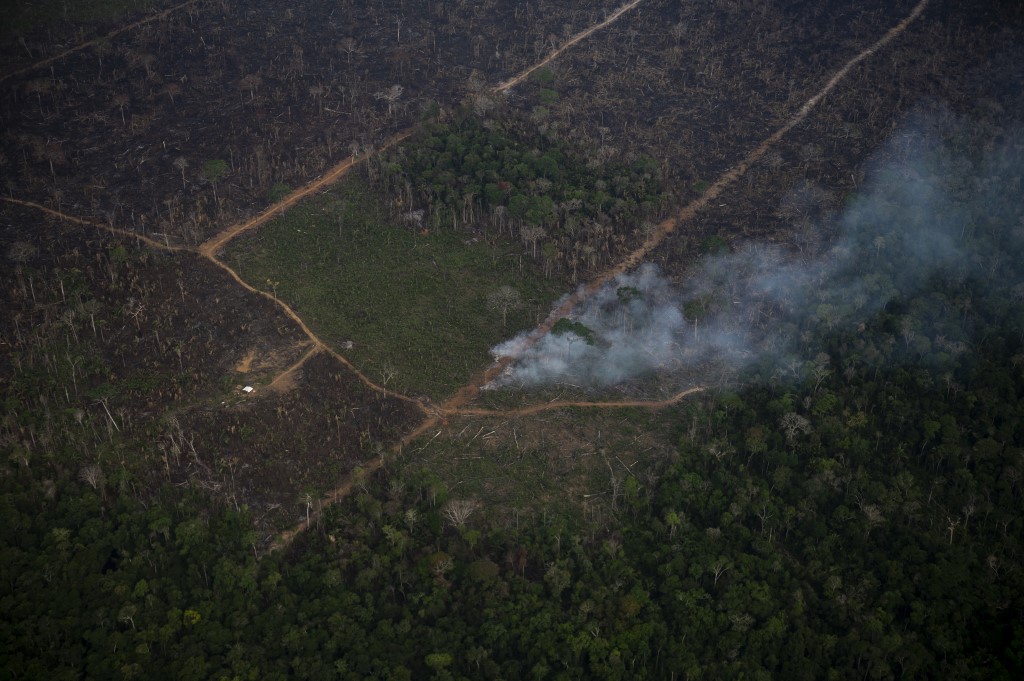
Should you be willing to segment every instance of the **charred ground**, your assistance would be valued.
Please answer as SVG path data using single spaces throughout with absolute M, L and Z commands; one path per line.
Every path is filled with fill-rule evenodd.
M 616 262 L 657 222 L 694 197 L 797 109 L 835 69 L 911 9 L 912 4 L 844 6 L 645 3 L 502 94 L 492 88 L 610 10 L 611 5 L 571 9 L 559 3 L 514 8 L 500 3 L 382 3 L 296 6 L 195 2 L 108 39 L 111 26 L 49 24 L 4 47 L 2 156 L 6 195 L 96 223 L 73 228 L 26 208 L 3 204 L 9 300 L 5 334 L 14 373 L 47 361 L 38 347 L 64 336 L 64 356 L 86 341 L 99 369 L 86 388 L 157 433 L 169 415 L 194 431 L 212 470 L 245 470 L 244 501 L 279 505 L 336 477 L 369 451 L 396 442 L 417 411 L 363 391 L 358 381 L 320 352 L 294 371 L 296 387 L 248 399 L 233 392 L 241 382 L 270 383 L 314 347 L 272 301 L 255 297 L 195 253 L 154 249 L 104 234 L 103 226 L 141 234 L 167 246 L 191 248 L 348 157 L 371 154 L 357 169 L 379 193 L 383 211 L 396 219 L 422 208 L 430 225 L 477 235 L 490 231 L 534 266 L 530 275 L 571 286 Z M 860 165 L 899 120 L 921 102 L 940 100 L 964 111 L 990 113 L 1013 106 L 1012 88 L 999 88 L 1013 63 L 1009 32 L 981 41 L 993 22 L 1013 20 L 1013 9 L 999 4 L 970 11 L 938 4 L 888 48 L 857 67 L 833 94 L 717 202 L 651 255 L 671 273 L 685 272 L 695 254 L 755 236 L 802 245 L 810 219 L 833 210 L 859 184 Z M 424 186 L 416 149 L 457 134 L 485 146 L 495 133 L 520 140 L 523 153 L 557 157 L 611 175 L 574 193 L 588 210 L 572 218 L 565 209 L 530 211 L 549 189 L 534 180 L 517 185 L 512 168 L 498 168 L 475 189 L 464 181 L 478 173 L 464 147 L 448 186 Z M 649 198 L 631 193 L 629 173 L 613 169 L 638 164 L 657 187 Z M 417 141 L 376 158 L 372 153 L 391 133 L 418 128 Z M 34 71 L 26 66 L 94 35 L 98 42 Z M 63 384 L 49 388 L 65 410 L 99 411 L 95 397 L 58 400 Z M 290 452 L 289 473 L 260 476 L 273 452 Z M 54 297 L 68 271 L 81 291 L 72 303 Z M 324 477 L 311 474 L 325 456 L 342 461 Z M 44 291 L 45 302 L 26 298 L 25 277 Z M 342 428 L 337 420 L 354 408 L 366 417 Z M 276 298 L 275 281 L 250 281 Z M 364 368 L 373 365 L 373 348 L 360 347 Z M 298 429 L 275 430 L 271 413 Z M 233 371 L 249 356 L 256 374 Z M 637 196 L 637 209 L 623 208 L 627 196 Z M 487 195 L 488 180 L 501 186 L 498 195 Z M 22 324 L 29 324 L 40 338 L 25 337 Z M 559 167 L 547 183 L 568 177 Z M 102 333 L 90 331 L 99 313 Z

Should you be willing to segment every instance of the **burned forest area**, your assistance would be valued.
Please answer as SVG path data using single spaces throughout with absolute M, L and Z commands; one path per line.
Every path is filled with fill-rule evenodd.
M 1013 679 L 1024 676 L 1024 387 L 1024 9 L 1012 0 L 827 0 L 526 0 L 250 0 L 9 0 L 0 23 L 0 608 L 0 679 Z

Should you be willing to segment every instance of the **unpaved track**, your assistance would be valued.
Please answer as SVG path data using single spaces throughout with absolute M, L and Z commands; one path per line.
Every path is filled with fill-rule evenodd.
M 495 93 L 499 93 L 507 90 L 522 82 L 534 72 L 550 63 L 568 49 L 618 20 L 624 14 L 641 4 L 644 0 L 634 0 L 620 7 L 602 21 L 590 27 L 575 35 L 562 44 L 541 61 L 529 67 L 515 76 L 501 83 L 492 89 Z
M 414 126 L 397 133 L 387 140 L 379 147 L 339 163 L 321 177 L 294 191 L 279 201 L 271 205 L 257 215 L 250 219 L 232 226 L 215 235 L 199 246 L 198 251 L 205 257 L 214 259 L 219 251 L 231 240 L 243 233 L 263 225 L 278 214 L 291 207 L 307 197 L 338 181 L 353 167 L 405 140 L 418 128 Z
M 499 416 L 503 417 L 518 416 L 528 416 L 547 411 L 574 408 L 616 409 L 621 408 L 642 408 L 655 410 L 665 408 L 673 405 L 692 395 L 705 391 L 706 386 L 696 386 L 679 392 L 668 398 L 661 400 L 584 401 L 557 400 L 521 408 L 505 409 L 461 408 L 449 410 L 445 414 L 464 416 Z
M 383 152 L 407 139 L 419 129 L 420 125 L 414 125 L 393 135 L 379 147 L 338 164 L 322 177 L 295 191 L 250 219 L 227 228 L 199 246 L 199 252 L 208 257 L 214 257 L 230 240 L 243 233 L 258 227 L 267 222 L 280 212 L 294 205 L 303 199 L 338 181 L 353 167 Z M 602 21 L 578 33 L 555 49 L 542 60 L 530 66 L 511 78 L 489 89 L 493 93 L 500 93 L 513 87 L 527 78 L 534 72 L 548 64 L 574 45 L 612 24 L 629 11 L 641 4 L 645 0 L 633 0 L 620 7 Z
M 243 280 L 236 271 L 211 255 L 199 254 L 202 257 L 224 271 L 242 287 L 250 292 L 273 302 L 291 319 L 300 327 L 314 345 L 313 350 L 318 350 L 330 355 L 352 372 L 362 382 L 373 391 L 411 404 L 426 413 L 426 408 L 420 400 L 387 389 L 375 382 L 354 366 L 351 362 L 320 339 L 291 307 L 270 293 L 255 288 Z
M 130 230 L 126 230 L 92 220 L 79 217 L 55 210 L 34 202 L 7 197 L 0 197 L 0 201 L 34 209 L 64 221 L 84 226 L 96 228 L 110 232 L 114 234 L 134 239 L 153 248 L 174 252 L 193 252 L 189 248 L 162 242 Z
M 75 53 L 93 46 L 102 41 L 109 40 L 123 33 L 168 16 L 184 8 L 195 4 L 198 0 L 189 0 L 151 15 L 140 20 L 111 31 L 105 35 L 85 42 L 64 51 L 54 56 L 46 58 L 33 64 L 0 76 L 0 82 L 51 64 Z
M 306 361 L 318 350 L 330 355 L 352 372 L 362 383 L 375 392 L 401 400 L 413 405 L 422 412 L 431 414 L 422 401 L 384 388 L 368 377 L 344 357 L 320 339 L 291 307 L 270 293 L 255 288 L 243 280 L 235 270 L 214 257 L 186 247 L 167 244 L 137 233 L 51 209 L 34 202 L 0 196 L 0 201 L 34 209 L 62 220 L 83 226 L 95 228 L 128 238 L 132 238 L 156 249 L 172 252 L 195 255 L 202 258 L 227 273 L 239 286 L 252 293 L 271 301 L 281 309 L 291 320 L 295 322 L 314 346 L 301 361 Z
M 311 348 L 298 360 L 273 378 L 263 389 L 267 391 L 284 391 L 290 389 L 294 384 L 293 378 L 296 371 L 300 368 L 310 359 L 321 351 L 322 347 L 311 342 Z
M 707 386 L 698 385 L 679 392 L 665 399 L 626 399 L 607 401 L 589 401 L 583 400 L 561 399 L 516 409 L 480 409 L 464 408 L 452 410 L 445 413 L 455 416 L 527 416 L 564 409 L 625 409 L 634 408 L 656 410 L 672 406 L 693 394 L 707 390 Z

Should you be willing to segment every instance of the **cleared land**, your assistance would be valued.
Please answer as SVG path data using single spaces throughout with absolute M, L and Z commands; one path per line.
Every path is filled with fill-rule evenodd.
M 524 267 L 521 249 L 449 229 L 431 230 L 396 224 L 380 207 L 379 199 L 355 178 L 270 222 L 254 234 L 238 238 L 224 257 L 245 279 L 288 302 L 324 340 L 353 360 L 366 373 L 388 388 L 442 400 L 490 361 L 488 350 L 502 339 L 532 325 L 545 314 L 560 292 L 560 282 L 544 279 L 529 263 Z

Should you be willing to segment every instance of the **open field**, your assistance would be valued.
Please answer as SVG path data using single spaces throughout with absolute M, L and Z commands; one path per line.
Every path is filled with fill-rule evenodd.
M 384 386 L 404 393 L 425 395 L 440 402 L 490 361 L 488 350 L 504 338 L 536 323 L 560 293 L 558 281 L 545 280 L 531 264 L 524 267 L 521 251 L 504 243 L 487 240 L 448 228 L 424 229 L 398 224 L 383 211 L 379 199 L 355 178 L 278 218 L 254 234 L 238 238 L 224 257 L 247 280 L 287 301 L 319 335 Z M 507 301 L 496 298 L 504 290 L 510 293 Z

